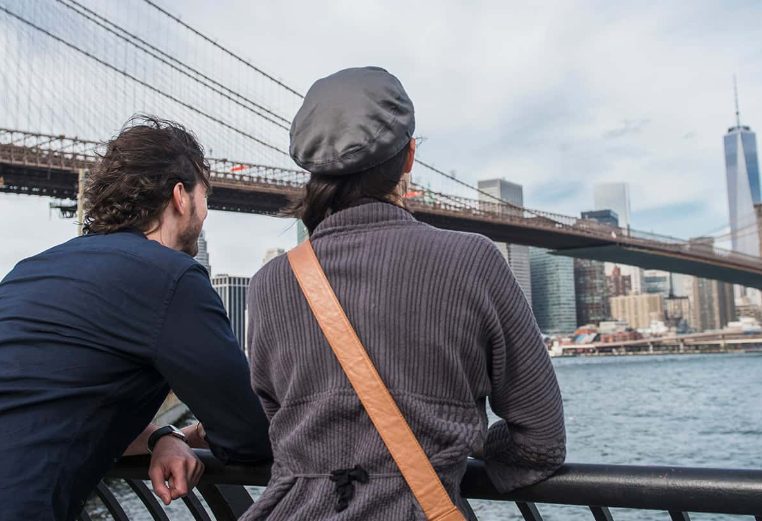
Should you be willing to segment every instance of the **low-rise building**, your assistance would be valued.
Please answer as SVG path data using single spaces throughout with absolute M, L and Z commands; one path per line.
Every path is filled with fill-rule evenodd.
M 644 329 L 650 327 L 652 321 L 657 320 L 663 320 L 664 314 L 664 297 L 660 294 L 641 294 L 639 295 L 618 296 L 610 298 L 611 306 L 611 313 L 614 319 L 627 321 L 631 327 L 638 329 Z

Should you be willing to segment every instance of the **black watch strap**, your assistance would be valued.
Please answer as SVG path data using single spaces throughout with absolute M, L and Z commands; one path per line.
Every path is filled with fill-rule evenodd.
M 159 439 L 165 436 L 172 436 L 182 440 L 187 443 L 186 438 L 182 431 L 172 425 L 168 425 L 155 430 L 149 437 L 147 443 L 149 453 L 153 452 L 155 446 Z

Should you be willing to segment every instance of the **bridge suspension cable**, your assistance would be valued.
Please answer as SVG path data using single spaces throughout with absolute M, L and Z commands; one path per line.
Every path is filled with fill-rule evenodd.
M 197 108 L 191 104 L 183 101 L 173 95 L 166 92 L 107 62 L 60 37 L 11 11 L 4 6 L 0 5 L 0 10 L 12 17 L 79 53 L 107 68 L 135 82 L 157 94 L 190 110 L 228 129 L 256 142 L 261 145 L 289 157 L 288 152 L 232 125 L 223 120 Z
M 289 130 L 290 120 L 265 106 L 220 82 L 185 62 L 173 56 L 108 18 L 85 6 L 77 0 L 54 0 L 59 4 L 113 36 L 207 89 L 282 130 Z M 40 26 L 0 5 L 2 11 L 35 30 L 40 32 L 100 65 L 164 98 L 169 100 L 211 121 L 284 156 L 290 157 L 286 150 L 252 134 L 223 118 L 181 99 L 177 96 L 150 83 Z M 148 5 L 203 40 L 297 97 L 301 99 L 304 95 L 251 63 L 239 55 L 220 44 L 150 0 L 142 0 Z M 416 159 L 416 163 L 428 170 L 459 185 L 484 196 L 490 200 L 514 208 L 522 208 L 456 177 L 420 159 Z M 529 214 L 535 214 L 530 210 L 526 210 Z
M 260 117 L 285 130 L 289 130 L 290 121 L 284 117 L 243 95 L 229 88 L 203 73 L 168 54 L 110 20 L 87 8 L 75 0 L 54 0 L 57 2 L 129 44 L 185 76 Z M 254 107 L 247 106 L 238 99 L 246 101 Z M 213 85 L 205 83 L 206 80 Z M 262 114 L 260 110 L 267 114 Z
M 151 0 L 143 0 L 144 2 L 204 40 L 238 61 L 266 77 L 291 93 L 303 99 L 304 95 L 291 87 L 276 79 L 226 47 L 218 43 L 195 28 L 159 6 Z M 415 162 L 433 172 L 457 183 L 462 186 L 481 194 L 497 202 L 516 208 L 521 208 L 499 197 L 482 190 L 445 172 L 422 160 L 416 158 Z M 67 0 L 73 2 L 76 0 Z
M 186 23 L 176 16 L 159 6 L 151 0 L 142 0 L 147 4 L 193 33 L 204 40 L 244 65 L 260 74 L 296 96 L 303 99 L 304 95 L 284 83 L 256 66 L 247 60 L 223 46 L 193 27 Z

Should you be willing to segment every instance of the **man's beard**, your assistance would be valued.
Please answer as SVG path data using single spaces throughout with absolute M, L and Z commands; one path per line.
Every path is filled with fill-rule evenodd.
M 198 252 L 198 238 L 201 232 L 203 224 L 203 221 L 197 219 L 195 202 L 191 201 L 191 210 L 190 221 L 187 227 L 180 233 L 179 238 L 180 250 L 194 258 Z

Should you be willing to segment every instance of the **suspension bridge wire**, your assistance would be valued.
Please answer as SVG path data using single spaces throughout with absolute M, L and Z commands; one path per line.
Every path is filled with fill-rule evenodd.
M 243 64 L 269 79 L 293 94 L 303 99 L 304 95 L 268 74 L 245 59 L 221 45 L 169 12 L 159 6 L 151 0 L 143 0 L 144 2 L 206 41 Z M 477 187 L 463 181 L 416 158 L 416 162 L 428 169 L 480 194 L 484 195 L 500 203 L 516 208 L 522 208 L 499 197 L 482 190 Z
M 441 170 L 428 163 L 416 158 L 415 162 L 428 169 L 457 183 L 463 186 L 476 191 L 480 194 L 487 196 L 501 203 L 514 208 L 531 211 L 527 209 L 504 200 L 501 198 L 461 180 L 456 177 Z
M 224 121 L 198 109 L 108 63 L 41 28 L 0 6 L 2 10 L 21 21 L 118 73 L 171 100 L 225 127 L 281 154 L 288 156 L 287 152 L 231 125 Z M 150 0 L 142 0 L 146 3 L 166 16 L 243 64 L 259 73 L 293 94 L 303 99 L 304 95 L 268 74 L 238 55 L 221 45 L 159 6 Z M 153 50 L 169 58 L 197 74 L 274 116 L 286 122 L 288 120 L 251 100 L 228 88 L 180 61 L 168 55 L 159 49 L 73 0 L 66 0 L 76 5 L 114 27 L 125 34 Z M 417 158 L 416 163 L 458 184 L 485 196 L 499 203 L 515 208 L 522 208 L 455 177 Z M 178 68 L 170 64 L 110 29 L 85 14 L 78 11 L 61 0 L 55 0 L 111 33 L 176 70 Z M 288 131 L 288 127 L 281 125 L 200 81 L 186 72 L 178 71 L 250 111 Z
M 265 72 L 237 54 L 225 47 L 219 44 L 198 30 L 183 21 L 178 17 L 167 11 L 151 0 L 142 0 L 146 3 L 166 16 L 238 61 L 274 82 L 291 93 L 303 99 L 304 95 Z M 477 187 L 467 183 L 416 158 L 416 163 L 465 187 L 491 198 L 497 202 L 516 208 L 521 208 L 499 197 L 482 190 Z
M 74 0 L 55 0 L 59 3 L 134 47 L 210 90 L 286 131 L 290 130 L 290 121 L 269 109 L 227 87 L 190 66 L 171 56 L 104 17 L 92 11 Z M 205 80 L 244 100 L 270 115 L 265 115 L 227 94 L 194 76 L 186 71 L 191 71 Z M 149 48 L 150 50 L 138 45 L 135 41 Z M 169 60 L 176 62 L 180 67 L 168 61 Z M 107 27 L 104 23 L 109 25 L 117 30 Z M 127 35 L 119 34 L 115 31 L 119 31 Z M 280 120 L 276 122 L 271 116 Z M 69 1 L 77 7 L 68 4 Z M 136 40 L 131 42 L 130 38 Z M 100 19 L 103 23 L 94 18 Z
M 150 0 L 143 0 L 143 1 L 169 18 L 173 20 L 212 45 L 246 66 L 250 68 L 303 100 L 304 95 L 262 70 L 244 58 L 226 48 L 191 26 L 181 20 L 181 19 L 167 11 Z
M 170 100 L 214 122 L 285 156 L 290 157 L 289 153 L 280 148 L 237 128 L 230 124 L 187 103 L 172 95 L 167 93 L 156 87 L 124 71 L 84 50 L 43 28 L 9 10 L 4 6 L 0 5 L 0 10 L 12 17 L 79 53 L 85 56 L 115 72 Z
M 752 212 L 746 213 L 739 217 L 737 223 L 737 227 L 734 229 L 730 228 L 730 223 L 726 223 L 700 235 L 701 236 L 706 236 L 713 237 L 716 239 L 724 239 L 729 238 L 735 234 L 738 237 L 755 233 L 762 223 L 759 222 L 756 211 Z

